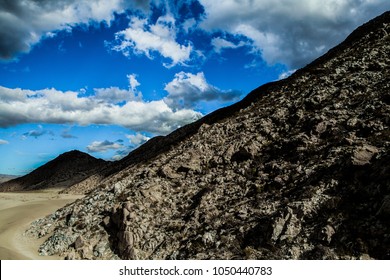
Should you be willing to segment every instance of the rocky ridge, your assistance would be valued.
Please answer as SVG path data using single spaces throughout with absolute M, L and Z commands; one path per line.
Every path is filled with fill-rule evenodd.
M 372 259 L 390 259 L 390 253 L 390 77 L 390 11 L 355 30 L 344 42 L 323 56 L 285 80 L 260 87 L 251 93 L 240 103 L 219 111 L 158 141 L 170 143 L 165 148 L 156 144 L 156 152 L 143 160 L 135 160 L 116 173 L 106 178 L 85 197 L 32 224 L 26 234 L 35 237 L 50 236 L 40 248 L 40 254 L 59 254 L 68 259 Z
M 0 184 L 0 191 L 27 191 L 52 188 L 59 188 L 65 189 L 87 178 L 96 173 L 99 169 L 107 167 L 110 163 L 100 159 L 97 159 L 85 153 L 76 150 L 64 153 L 26 175 Z

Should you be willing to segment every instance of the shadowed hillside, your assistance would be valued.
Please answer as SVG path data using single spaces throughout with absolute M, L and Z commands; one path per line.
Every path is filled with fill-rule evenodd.
M 109 164 L 103 160 L 95 158 L 79 151 L 71 151 L 61 155 L 26 175 L 6 182 L 0 185 L 0 191 L 26 191 L 51 188 L 66 188 L 75 184 L 83 180 L 93 174 L 100 168 Z

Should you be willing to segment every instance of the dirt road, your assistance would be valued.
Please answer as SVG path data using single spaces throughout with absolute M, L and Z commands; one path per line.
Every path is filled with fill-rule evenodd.
M 32 259 L 36 260 L 45 259 L 62 259 L 58 256 L 52 256 L 48 257 L 39 256 L 37 252 L 39 246 L 45 239 L 38 240 L 26 237 L 23 234 L 31 222 L 42 217 L 52 213 L 57 209 L 83 196 L 69 195 L 59 195 L 57 190 L 46 190 L 41 192 L 15 193 L 0 193 L 0 259 L 5 260 L 17 260 Z

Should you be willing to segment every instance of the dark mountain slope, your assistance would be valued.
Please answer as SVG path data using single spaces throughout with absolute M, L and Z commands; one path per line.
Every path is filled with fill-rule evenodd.
M 279 89 L 281 86 L 289 84 L 290 79 L 268 83 L 256 89 L 249 94 L 241 101 L 226 107 L 217 110 L 209 114 L 197 121 L 176 130 L 167 136 L 163 137 L 157 137 L 151 140 L 147 143 L 131 153 L 120 161 L 119 167 L 126 166 L 150 159 L 167 150 L 172 146 L 180 142 L 196 133 L 202 124 L 212 124 L 231 116 L 240 110 L 247 107 L 252 103 L 258 101 L 263 95 L 271 93 L 275 90 Z M 345 41 L 308 65 L 304 68 L 297 71 L 292 77 L 301 75 L 312 71 L 324 74 L 327 70 L 320 67 L 325 61 L 330 60 L 342 53 L 346 49 L 353 47 L 361 38 L 361 34 L 367 34 L 375 32 L 382 22 L 382 18 L 378 17 L 356 29 L 353 33 L 347 37 Z M 373 40 L 379 38 L 384 35 L 380 33 L 378 34 L 371 34 Z M 118 170 L 123 169 L 118 167 Z
M 103 160 L 95 158 L 85 153 L 74 150 L 63 154 L 26 175 L 6 182 L 0 185 L 0 191 L 25 191 L 52 188 L 66 188 L 75 184 L 83 180 L 96 172 L 96 170 L 109 164 Z
M 297 71 L 288 79 L 265 84 L 254 90 L 241 101 L 229 106 L 217 110 L 209 114 L 195 122 L 178 129 L 166 136 L 160 136 L 153 138 L 121 160 L 112 164 L 108 168 L 104 168 L 80 184 L 66 190 L 63 192 L 81 193 L 85 193 L 91 190 L 101 183 L 104 179 L 118 172 L 131 165 L 149 161 L 158 155 L 167 151 L 177 144 L 195 134 L 202 124 L 213 124 L 233 115 L 243 109 L 262 98 L 262 96 L 278 90 L 284 86 L 288 86 L 291 80 L 298 76 L 310 73 L 317 75 L 325 75 L 331 70 L 323 67 L 323 63 L 336 57 L 347 49 L 356 48 L 362 34 L 370 34 L 372 41 L 384 35 L 379 32 L 378 34 L 373 34 L 381 23 L 383 18 L 387 16 L 388 12 L 380 17 L 374 19 L 358 28 L 352 33 L 339 45 L 330 50 L 324 55 L 314 61 L 305 67 Z
M 66 258 L 103 259 L 330 259 L 390 259 L 390 178 L 389 173 L 390 117 L 390 13 L 388 12 L 356 30 L 346 41 L 286 80 L 265 85 L 255 90 L 239 103 L 212 113 L 201 120 L 176 131 L 164 138 L 154 139 L 125 159 L 123 169 L 105 179 L 101 186 L 80 200 L 33 224 L 28 232 L 32 236 L 52 235 L 40 248 L 40 254 L 62 253 Z

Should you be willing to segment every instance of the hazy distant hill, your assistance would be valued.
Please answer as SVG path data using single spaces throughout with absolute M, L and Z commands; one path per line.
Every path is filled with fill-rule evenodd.
M 154 138 L 122 160 L 101 172 L 103 180 L 90 184 L 96 188 L 85 197 L 34 223 L 26 233 L 36 237 L 51 235 L 40 248 L 40 254 L 60 254 L 69 259 L 349 259 L 390 259 L 390 11 L 354 31 L 344 42 L 287 79 L 265 85 L 253 91 L 241 102 L 215 112 L 194 123 L 179 129 L 165 137 Z
M 17 178 L 19 176 L 10 175 L 0 174 L 0 184 L 7 181 Z
M 81 181 L 92 174 L 96 173 L 97 170 L 110 164 L 105 161 L 100 159 L 97 159 L 85 153 L 78 151 L 71 151 L 63 154 L 26 175 L 0 184 L 0 191 L 25 191 L 50 188 L 66 188 L 75 184 Z

